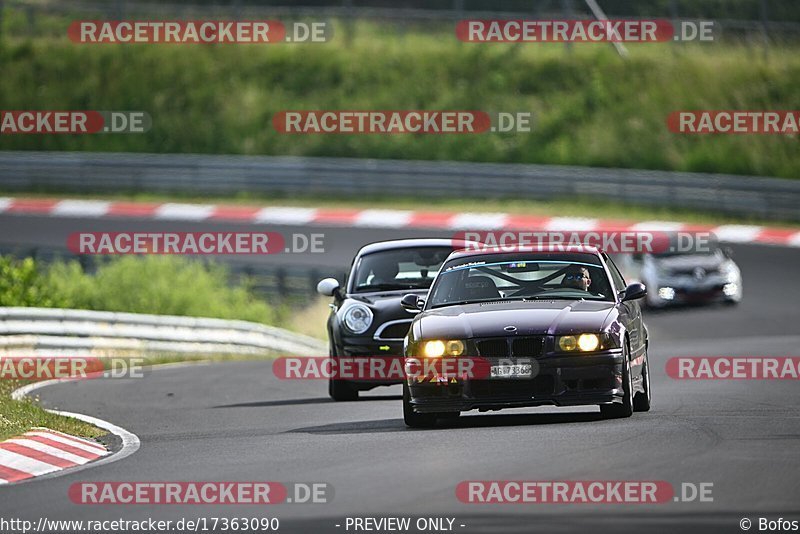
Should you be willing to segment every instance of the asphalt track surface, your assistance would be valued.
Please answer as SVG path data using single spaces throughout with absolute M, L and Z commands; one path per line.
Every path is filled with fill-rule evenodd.
M 432 430 L 409 430 L 403 425 L 399 387 L 375 389 L 353 404 L 329 401 L 324 381 L 280 381 L 272 375 L 270 362 L 237 362 L 157 370 L 139 380 L 96 380 L 50 386 L 38 392 L 45 406 L 92 415 L 122 426 L 141 437 L 141 450 L 123 461 L 61 477 L 0 488 L 0 517 L 30 519 L 164 519 L 230 517 L 279 517 L 282 532 L 356 532 L 345 528 L 347 517 L 412 517 L 455 517 L 454 532 L 741 532 L 740 519 L 747 517 L 757 533 L 759 518 L 800 520 L 800 392 L 797 381 L 676 381 L 667 376 L 663 367 L 670 356 L 751 355 L 789 356 L 798 354 L 800 285 L 797 280 L 800 250 L 743 244 L 733 248 L 743 273 L 745 300 L 737 307 L 688 308 L 645 315 L 650 330 L 653 409 L 628 419 L 602 421 L 596 408 L 576 409 L 540 408 L 465 415 L 450 425 Z M 269 506 L 90 506 L 73 504 L 66 494 L 71 483 L 86 481 L 253 481 L 326 482 L 334 487 L 333 500 L 326 504 L 284 504 Z M 521 504 L 464 504 L 456 499 L 455 486 L 464 480 L 665 480 L 678 491 L 682 483 L 713 483 L 713 502 L 671 502 L 653 505 Z M 6 243 L 62 243 L 71 231 L 161 230 L 187 231 L 253 229 L 245 225 L 82 220 L 2 215 L 0 233 Z M 274 232 L 325 232 L 326 255 L 278 255 L 260 261 L 304 263 L 341 271 L 359 245 L 373 240 L 425 235 L 420 231 L 270 226 Z

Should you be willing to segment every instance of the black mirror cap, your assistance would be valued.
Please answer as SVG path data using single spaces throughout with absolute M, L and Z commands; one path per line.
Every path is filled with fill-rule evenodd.
M 414 294 L 407 294 L 402 297 L 400 302 L 401 306 L 407 311 L 416 312 L 420 311 L 419 304 L 419 299 L 418 295 Z
M 647 293 L 646 285 L 636 282 L 628 285 L 622 293 L 621 300 L 622 302 L 639 299 L 645 297 Z

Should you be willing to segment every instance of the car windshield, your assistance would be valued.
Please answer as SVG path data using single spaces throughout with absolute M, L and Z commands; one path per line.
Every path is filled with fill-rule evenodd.
M 402 248 L 371 253 L 361 256 L 355 269 L 353 291 L 357 293 L 362 292 L 410 289 L 428 289 L 443 262 L 452 251 L 452 247 L 432 247 Z
M 610 283 L 598 256 L 587 253 L 546 253 L 491 254 L 458 258 L 448 263 L 443 269 L 431 291 L 428 307 L 433 308 L 450 305 L 503 300 L 545 300 L 562 299 L 613 300 Z

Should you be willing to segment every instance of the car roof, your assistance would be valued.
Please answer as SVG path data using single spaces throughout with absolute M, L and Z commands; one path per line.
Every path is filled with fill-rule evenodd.
M 586 253 L 594 255 L 600 255 L 600 250 L 594 246 L 582 245 L 555 245 L 533 246 L 490 246 L 480 245 L 476 243 L 475 247 L 460 249 L 453 252 L 448 258 L 448 260 L 457 258 L 478 256 L 488 254 L 496 254 L 522 252 L 545 252 L 550 253 L 554 252 L 573 253 Z
M 362 247 L 357 254 L 359 256 L 376 252 L 401 249 L 406 248 L 435 247 L 446 247 L 455 248 L 455 246 L 461 246 L 461 244 L 456 244 L 456 240 L 448 238 L 413 238 L 411 239 L 403 239 L 382 241 L 369 244 Z

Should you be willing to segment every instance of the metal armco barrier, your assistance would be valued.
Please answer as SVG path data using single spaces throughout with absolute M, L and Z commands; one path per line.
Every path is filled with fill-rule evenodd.
M 0 354 L 25 354 L 46 352 L 51 354 L 76 353 L 99 355 L 111 355 L 120 353 L 151 354 L 165 353 L 204 354 L 238 354 L 255 355 L 294 354 L 310 356 L 322 356 L 327 354 L 327 344 L 314 338 L 293 333 L 283 329 L 250 322 L 230 320 L 49 308 L 3 307 L 0 310 Z
M 427 197 L 492 198 L 543 199 L 580 197 L 679 208 L 689 208 L 777 220 L 800 220 L 800 181 L 784 179 L 714 174 L 542 165 L 314 158 L 156 154 L 56 152 L 0 152 L 0 187 L 7 191 L 44 191 L 102 193 L 135 192 L 223 195 L 254 193 L 269 195 L 311 195 L 348 197 L 403 196 L 419 198 L 421 208 Z

